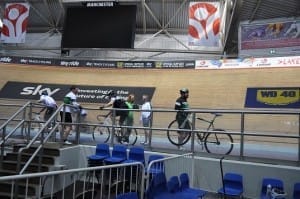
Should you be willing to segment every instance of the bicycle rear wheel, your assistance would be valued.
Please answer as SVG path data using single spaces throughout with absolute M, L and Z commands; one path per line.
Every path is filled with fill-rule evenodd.
M 206 137 L 205 136 L 204 144 L 205 148 L 208 153 L 220 154 L 224 154 L 225 155 L 230 154 L 233 148 L 233 140 L 231 135 L 226 133 L 219 134 L 213 133 L 208 133 Z M 222 129 L 214 129 L 214 131 L 226 132 Z
M 97 125 L 94 129 L 92 134 L 93 138 L 94 141 L 98 143 L 101 142 L 105 143 L 108 142 L 108 141 L 110 137 L 110 129 L 107 127 L 101 126 L 102 125 L 104 124 L 102 123 L 100 123 L 100 126 L 98 126 Z
M 173 145 L 177 146 L 181 146 L 187 143 L 189 140 L 191 136 L 191 132 L 184 132 L 184 128 L 182 131 L 178 131 L 172 130 L 170 129 L 178 129 L 178 125 L 177 120 L 173 120 L 169 125 L 168 127 L 167 134 L 168 139 Z M 181 135 L 179 134 L 183 134 L 181 140 L 182 138 L 181 142 L 179 136 Z
M 133 128 L 132 130 L 131 128 L 131 132 L 127 140 L 125 136 L 122 136 L 123 139 L 119 139 L 119 142 L 122 144 L 134 145 L 136 142 L 138 137 L 137 134 L 137 130 Z M 127 129 L 126 128 L 122 128 L 122 131 L 125 132 L 126 132 Z

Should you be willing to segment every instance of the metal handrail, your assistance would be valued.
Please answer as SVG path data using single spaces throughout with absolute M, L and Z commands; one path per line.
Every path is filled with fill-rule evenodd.
M 23 174 L 26 169 L 42 148 L 45 142 L 49 141 L 48 140 L 52 135 L 55 131 L 59 124 L 57 123 L 45 138 L 46 139 L 41 140 L 41 144 L 35 151 L 31 156 L 30 158 L 25 164 L 21 170 L 21 156 L 24 150 L 29 149 L 41 134 L 43 134 L 45 129 L 49 127 L 48 126 L 52 121 L 52 120 L 56 118 L 58 113 L 60 112 L 60 110 L 64 105 L 63 103 L 62 105 L 57 108 L 57 109 L 48 120 L 49 121 L 46 121 L 44 125 L 26 146 L 19 149 L 18 151 L 18 155 L 17 159 L 18 161 L 17 168 L 17 172 L 18 170 L 19 174 Z
M 31 102 L 29 100 L 27 103 L 23 105 L 20 109 L 19 108 L 17 112 L 16 112 L 9 118 L 8 119 L 5 123 L 0 126 L 0 130 L 7 126 L 9 122 L 10 122 L 20 113 L 26 109 L 26 106 L 27 108 L 29 104 L 30 106 Z
M 0 158 L 1 162 L 0 165 L 2 169 L 2 165 L 4 157 L 4 150 L 5 142 L 9 139 L 7 138 L 11 137 L 18 127 L 24 124 L 24 118 L 20 121 L 14 129 L 6 136 L 5 137 L 6 129 L 7 125 L 17 117 L 21 112 L 25 112 L 27 107 L 29 106 L 31 102 L 30 101 L 26 103 L 20 108 L 5 122 L 0 126 L 0 132 L 2 129 L 2 139 L 0 143 L 1 151 Z

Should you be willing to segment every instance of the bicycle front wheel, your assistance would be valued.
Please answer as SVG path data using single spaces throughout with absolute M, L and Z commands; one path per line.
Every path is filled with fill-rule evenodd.
M 133 128 L 131 130 L 130 136 L 129 134 L 128 140 L 126 136 L 122 136 L 123 138 L 124 139 L 119 139 L 119 142 L 122 144 L 134 145 L 136 142 L 138 137 L 137 134 L 137 130 Z M 122 131 L 125 132 L 126 132 L 127 128 L 122 128 Z
M 177 146 L 181 146 L 187 143 L 189 140 L 191 136 L 191 132 L 188 132 L 184 131 L 184 129 L 181 131 L 176 131 L 171 129 L 178 129 L 178 125 L 177 120 L 173 120 L 169 125 L 168 127 L 167 134 L 168 139 L 173 145 Z M 189 128 L 188 130 L 190 130 Z
M 104 124 L 100 123 L 100 126 L 98 126 L 97 125 L 94 129 L 92 134 L 93 138 L 94 141 L 98 143 L 102 142 L 104 143 L 108 142 L 108 141 L 110 137 L 110 129 L 107 127 L 101 126 L 102 125 Z
M 221 154 L 227 155 L 230 154 L 233 148 L 233 140 L 231 135 L 226 133 L 219 134 L 213 133 L 208 133 L 206 137 L 205 136 L 204 144 L 205 148 L 208 153 Z M 226 132 L 222 129 L 214 129 L 214 131 Z

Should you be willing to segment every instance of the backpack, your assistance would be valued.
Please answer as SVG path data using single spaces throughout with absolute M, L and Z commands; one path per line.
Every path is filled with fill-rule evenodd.
M 127 109 L 128 107 L 125 100 L 121 98 L 122 99 L 116 99 L 113 104 L 113 108 Z M 127 111 L 117 110 L 116 112 L 116 116 L 119 116 L 123 114 L 127 114 Z

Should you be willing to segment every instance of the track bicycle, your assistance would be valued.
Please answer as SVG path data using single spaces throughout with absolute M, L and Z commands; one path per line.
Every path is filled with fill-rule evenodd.
M 28 121 L 24 127 L 24 131 L 26 136 L 28 135 L 28 131 L 32 131 L 36 133 L 41 130 L 44 126 L 45 122 L 41 117 L 41 116 L 40 112 L 31 112 L 31 114 L 28 114 L 30 123 L 30 129 L 28 129 L 29 122 Z M 51 130 L 54 125 L 54 122 L 51 122 L 45 132 L 47 133 Z
M 31 131 L 38 132 L 43 126 L 44 121 L 43 120 L 41 117 L 40 113 L 38 112 L 31 112 L 31 114 L 28 114 L 29 121 L 28 121 L 24 127 L 25 135 L 28 135 L 28 131 Z M 28 125 L 30 124 L 30 129 L 28 129 Z
M 106 115 L 97 115 L 97 120 L 99 121 L 99 125 L 95 127 L 92 134 L 93 138 L 94 141 L 99 142 L 104 142 L 104 143 L 108 142 L 111 136 L 112 131 L 113 133 L 113 128 L 115 128 L 114 131 L 114 137 L 117 139 L 115 140 L 121 144 L 123 144 L 134 145 L 136 142 L 138 137 L 137 132 L 138 131 L 134 128 L 131 129 L 131 133 L 130 133 L 128 142 L 127 143 L 124 135 L 127 129 L 126 127 L 112 127 L 112 119 L 109 113 Z
M 199 144 L 203 146 L 204 143 L 205 150 L 209 153 L 222 154 L 230 154 L 233 148 L 233 139 L 231 135 L 227 133 L 226 133 L 224 129 L 217 129 L 214 127 L 214 123 L 217 117 L 222 116 L 222 114 L 216 113 L 211 113 L 215 116 L 210 120 L 209 120 L 199 117 L 195 118 L 198 120 L 208 123 L 208 128 L 207 126 L 206 131 L 197 131 L 196 134 L 196 139 Z M 178 124 L 176 119 L 175 119 L 168 125 L 167 136 L 170 142 L 174 145 L 179 147 L 185 144 L 190 140 L 192 132 L 190 131 L 184 131 L 184 129 L 179 131 L 171 130 L 174 129 L 178 129 Z M 190 128 L 186 130 L 191 130 L 192 125 L 190 120 L 188 116 L 181 126 L 185 126 L 185 122 L 189 122 L 189 126 Z M 183 138 L 179 139 L 179 137 L 180 133 L 184 133 L 184 134 Z M 216 133 L 212 132 L 208 132 L 211 131 L 216 131 Z

